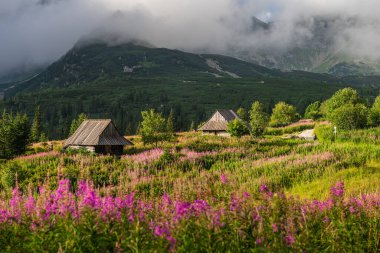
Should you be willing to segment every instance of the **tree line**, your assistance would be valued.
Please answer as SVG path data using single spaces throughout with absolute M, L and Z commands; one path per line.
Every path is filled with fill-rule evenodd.
M 346 88 L 336 92 L 332 97 L 323 102 L 317 101 L 310 104 L 305 111 L 304 118 L 316 120 L 327 120 L 333 123 L 338 129 L 347 130 L 379 126 L 380 124 L 380 95 L 376 98 L 374 103 L 370 106 L 360 97 L 357 91 L 351 88 Z M 0 159 L 7 159 L 24 153 L 27 147 L 30 143 L 47 141 L 48 139 L 42 127 L 40 107 L 37 106 L 31 123 L 26 114 L 15 113 L 4 111 L 0 120 Z M 279 127 L 288 125 L 302 118 L 295 106 L 282 102 L 277 103 L 272 110 L 271 114 L 267 113 L 265 106 L 260 101 L 254 101 L 248 113 L 244 108 L 240 108 L 236 111 L 240 118 L 229 122 L 228 127 L 228 132 L 233 136 L 239 137 L 248 134 L 256 138 L 262 136 L 268 126 L 273 127 Z M 165 118 L 162 113 L 151 109 L 141 112 L 142 121 L 138 124 L 136 132 L 142 136 L 142 141 L 146 144 L 153 144 L 157 146 L 159 142 L 173 140 L 176 129 L 176 115 L 173 109 Z M 68 135 L 73 134 L 83 121 L 87 119 L 87 115 L 82 113 L 72 121 L 67 131 Z M 188 129 L 191 130 L 197 130 L 193 121 Z

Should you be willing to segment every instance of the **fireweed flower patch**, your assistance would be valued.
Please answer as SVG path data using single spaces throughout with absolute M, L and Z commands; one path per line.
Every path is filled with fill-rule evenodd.
M 128 155 L 122 157 L 125 159 L 129 159 L 136 163 L 147 164 L 148 164 L 159 159 L 164 153 L 164 150 L 160 148 L 158 148 L 154 149 L 148 150 L 138 154 L 132 155 Z
M 136 250 L 177 252 L 226 251 L 257 249 L 288 252 L 301 251 L 311 252 L 323 250 L 330 251 L 329 247 L 336 247 L 332 251 L 348 248 L 374 252 L 379 249 L 380 217 L 380 195 L 376 194 L 365 195 L 355 198 L 344 198 L 344 182 L 339 182 L 331 187 L 330 199 L 322 201 L 315 200 L 301 201 L 294 197 L 279 193 L 272 192 L 267 185 L 261 185 L 256 193 L 233 194 L 228 201 L 219 200 L 212 196 L 205 195 L 203 199 L 189 201 L 173 198 L 165 193 L 162 197 L 149 201 L 138 198 L 134 192 L 122 195 L 102 194 L 90 182 L 80 181 L 76 189 L 70 189 L 70 180 L 62 179 L 54 191 L 46 185 L 42 185 L 37 193 L 28 192 L 23 195 L 16 185 L 9 198 L 0 199 L 0 245 L 2 249 L 10 245 L 16 245 L 16 251 L 22 251 L 32 245 L 37 251 L 45 249 L 50 251 L 67 250 L 89 251 L 97 249 L 103 252 L 116 250 L 127 251 Z

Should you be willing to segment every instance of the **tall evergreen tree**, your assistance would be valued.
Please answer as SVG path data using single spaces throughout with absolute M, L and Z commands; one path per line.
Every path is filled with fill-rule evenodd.
M 190 126 L 189 131 L 194 131 L 195 129 L 195 125 L 194 121 L 191 121 L 191 125 Z
M 40 141 L 40 137 L 42 132 L 41 121 L 41 117 L 40 106 L 37 106 L 35 110 L 34 117 L 32 123 L 32 125 L 30 131 L 30 142 L 36 142 Z
M 71 135 L 75 133 L 75 132 L 84 121 L 88 118 L 86 114 L 82 113 L 78 116 L 78 118 L 73 120 L 70 127 L 69 135 Z
M 175 120 L 174 115 L 174 111 L 175 110 L 171 109 L 166 124 L 166 131 L 169 133 L 174 133 L 175 129 L 174 122 Z
M 0 123 L 0 158 L 6 159 L 11 158 L 17 155 L 24 153 L 29 142 L 30 126 L 29 121 L 26 114 L 18 114 L 14 117 L 12 113 L 7 113 L 4 111 L 1 118 Z

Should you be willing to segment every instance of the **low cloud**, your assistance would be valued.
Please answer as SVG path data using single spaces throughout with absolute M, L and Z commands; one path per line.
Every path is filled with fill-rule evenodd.
M 318 38 L 329 47 L 346 54 L 367 57 L 373 59 L 380 59 L 380 18 L 377 12 L 380 2 L 376 0 L 359 1 L 353 0 L 226 0 L 128 0 L 14 0 L 0 2 L 0 75 L 16 70 L 47 64 L 59 58 L 81 38 L 101 39 L 110 43 L 119 43 L 133 39 L 147 42 L 155 46 L 179 49 L 194 52 L 207 52 L 233 55 L 238 52 L 248 52 L 253 55 L 263 52 L 276 52 L 281 53 L 292 47 L 301 46 Z M 256 22 L 254 27 L 253 16 L 272 23 L 267 27 Z M 324 32 L 323 36 L 319 33 L 322 29 Z

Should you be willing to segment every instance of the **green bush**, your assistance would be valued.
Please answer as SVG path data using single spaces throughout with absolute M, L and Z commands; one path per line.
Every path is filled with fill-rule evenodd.
M 334 129 L 332 125 L 318 125 L 315 129 L 315 133 L 317 137 L 318 140 L 322 142 L 329 142 L 334 141 L 335 138 L 334 133 Z
M 200 152 L 214 151 L 218 150 L 222 148 L 222 145 L 218 143 L 205 142 L 200 140 L 197 140 L 191 143 L 187 146 L 188 148 L 189 149 L 193 151 Z
M 331 113 L 331 119 L 336 126 L 337 126 L 338 130 L 349 130 L 365 128 L 367 126 L 368 110 L 364 105 L 360 104 L 352 105 L 354 104 L 349 104 L 345 106 L 343 106 L 335 110 Z
M 305 117 L 307 119 L 311 119 L 316 120 L 320 118 L 321 118 L 322 115 L 320 111 L 321 103 L 322 102 L 316 101 L 308 106 L 305 112 L 304 118 Z
M 278 102 L 280 103 L 276 104 L 270 119 L 269 125 L 273 127 L 276 127 L 285 126 L 297 121 L 299 117 L 294 106 L 287 104 L 284 102 Z
M 240 138 L 241 137 L 244 135 L 248 134 L 249 132 L 247 125 L 243 120 L 239 119 L 234 119 L 228 123 L 227 130 L 227 131 L 231 136 Z
M 332 113 L 339 108 L 342 107 L 349 105 L 355 105 L 360 103 L 360 99 L 359 95 L 357 91 L 351 88 L 345 88 L 338 91 L 329 99 L 322 103 L 321 107 L 321 111 L 330 121 L 332 118 Z
M 379 126 L 380 124 L 380 96 L 378 96 L 375 100 L 375 101 L 369 113 L 368 118 L 368 124 L 371 126 Z

